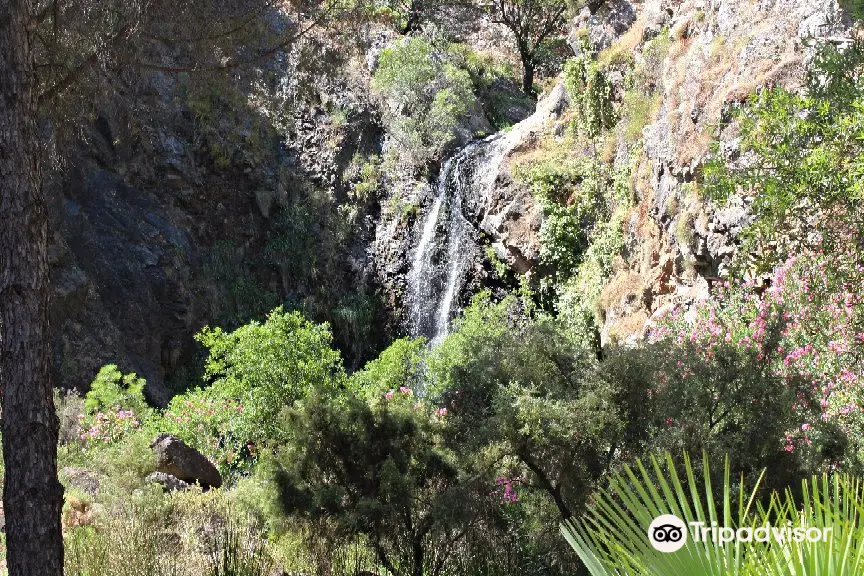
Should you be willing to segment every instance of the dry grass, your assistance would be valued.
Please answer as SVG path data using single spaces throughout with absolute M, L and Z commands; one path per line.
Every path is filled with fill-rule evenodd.
M 644 28 L 644 21 L 641 15 L 628 30 L 619 38 L 608 47 L 600 52 L 597 57 L 598 64 L 602 67 L 611 66 L 615 67 L 618 64 L 624 61 L 632 60 L 632 55 L 642 43 Z
M 626 307 L 639 302 L 644 286 L 643 279 L 641 275 L 631 270 L 625 270 L 617 273 L 612 277 L 601 293 L 599 303 L 602 308 L 607 310 L 611 308 Z
M 613 324 L 608 330 L 608 334 L 611 341 L 617 343 L 624 342 L 629 338 L 634 336 L 638 338 L 643 336 L 645 325 L 648 320 L 648 315 L 644 310 L 639 310 L 634 314 L 624 317 Z

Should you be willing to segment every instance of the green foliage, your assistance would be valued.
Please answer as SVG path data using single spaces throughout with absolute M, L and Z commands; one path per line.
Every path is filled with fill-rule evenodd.
M 144 396 L 144 388 L 146 381 L 142 378 L 138 378 L 136 373 L 122 374 L 114 363 L 102 367 L 91 384 L 84 401 L 84 407 L 88 413 L 94 413 L 117 407 L 121 407 L 139 411 L 146 409 L 147 405 Z
M 290 413 L 287 427 L 292 436 L 278 456 L 276 479 L 281 491 L 281 500 L 287 514 L 313 520 L 327 518 L 335 522 L 342 535 L 365 535 L 381 564 L 393 575 L 436 574 L 447 564 L 449 551 L 463 529 L 478 515 L 484 499 L 474 480 L 461 474 L 457 462 L 442 444 L 437 429 L 443 424 L 424 404 L 416 405 L 410 395 L 401 394 L 391 401 L 371 405 L 352 395 L 336 400 L 314 396 Z
M 461 43 L 452 43 L 447 46 L 447 55 L 455 65 L 469 73 L 475 93 L 489 122 L 498 130 L 502 130 L 512 125 L 512 109 L 534 110 L 534 103 L 531 98 L 518 91 L 515 84 L 517 80 L 511 65 L 504 59 L 485 52 L 477 52 L 468 45 Z
M 864 529 L 861 523 L 862 482 L 850 476 L 815 477 L 802 483 L 801 498 L 796 498 L 792 490 L 772 493 L 768 506 L 756 501 L 757 481 L 753 490 L 745 490 L 743 484 L 734 490 L 728 460 L 724 469 L 722 495 L 714 492 L 706 457 L 703 465 L 704 475 L 700 482 L 686 456 L 683 476 L 679 474 L 668 453 L 664 462 L 652 457 L 649 467 L 640 462 L 614 478 L 608 490 L 604 490 L 582 520 L 562 524 L 562 532 L 592 576 L 631 575 L 647 576 L 727 574 L 731 576 L 783 576 L 794 574 L 851 576 L 863 570 Z M 811 543 L 804 538 L 785 538 L 779 542 L 770 537 L 770 544 L 751 539 L 721 546 L 709 540 L 690 538 L 682 549 L 674 553 L 655 551 L 644 531 L 659 514 L 675 514 L 687 524 L 697 522 L 709 527 L 715 524 L 735 530 L 746 529 L 754 536 L 757 528 L 766 526 L 790 530 L 813 529 L 828 536 Z
M 249 112 L 248 96 L 236 85 L 231 76 L 212 74 L 194 74 L 185 77 L 186 104 L 196 119 L 197 138 L 208 153 L 217 170 L 227 170 L 234 166 L 254 166 L 262 163 L 277 144 L 277 135 L 273 126 L 260 116 Z
M 656 115 L 661 101 L 659 95 L 651 93 L 646 95 L 634 90 L 626 92 L 622 106 L 622 110 L 621 114 L 624 121 L 624 126 L 623 135 L 626 141 L 633 143 L 641 141 L 643 129 L 652 122 Z
M 377 296 L 368 293 L 362 285 L 358 291 L 347 294 L 340 299 L 336 306 L 331 312 L 334 336 L 342 344 L 341 349 L 346 351 L 347 356 L 357 361 L 364 359 L 376 341 L 376 315 L 379 303 Z
M 234 242 L 227 240 L 218 240 L 211 247 L 203 267 L 205 274 L 213 280 L 212 284 L 217 293 L 214 299 L 214 319 L 220 323 L 230 325 L 236 325 L 277 305 L 279 300 L 277 295 L 260 287 L 251 270 L 250 262 L 246 259 L 242 250 Z
M 485 253 L 486 259 L 492 266 L 495 273 L 498 279 L 503 280 L 507 278 L 509 270 L 507 263 L 499 257 L 494 248 L 491 245 L 486 247 Z
M 809 469 L 814 471 L 821 463 L 799 459 L 802 454 L 784 451 L 784 441 L 787 435 L 799 429 L 809 407 L 816 405 L 810 383 L 802 378 L 788 378 L 773 374 L 770 366 L 777 360 L 780 328 L 775 325 L 757 350 L 742 350 L 735 346 L 722 343 L 714 346 L 708 355 L 699 344 L 669 340 L 634 349 L 622 348 L 607 350 L 604 366 L 610 380 L 618 382 L 627 390 L 628 449 L 638 453 L 670 451 L 707 452 L 712 459 L 729 455 L 734 469 L 752 482 L 766 466 L 770 468 L 772 480 L 781 488 L 798 479 Z
M 652 122 L 658 111 L 661 101 L 661 95 L 658 87 L 665 59 L 672 41 L 667 30 L 664 31 L 644 46 L 641 59 L 635 67 L 631 54 L 617 52 L 612 54 L 606 65 L 610 68 L 621 68 L 625 73 L 625 91 L 619 113 L 623 126 L 621 134 L 628 143 L 637 143 L 641 141 L 643 128 Z
M 254 321 L 229 333 L 224 332 L 221 328 L 204 328 L 196 337 L 209 351 L 206 367 L 205 377 L 212 381 L 212 392 L 217 398 L 233 400 L 243 407 L 237 416 L 238 424 L 237 432 L 244 440 L 279 440 L 286 432 L 279 427 L 279 413 L 314 390 L 323 391 L 334 390 L 341 386 L 344 376 L 340 354 L 331 348 L 332 337 L 327 324 L 313 324 L 297 312 L 284 312 L 281 307 L 273 310 L 264 323 Z
M 861 176 L 864 172 L 864 85 L 860 72 L 864 58 L 864 43 L 856 42 L 842 51 L 831 45 L 821 46 L 808 73 L 805 94 L 793 93 L 781 88 L 763 90 L 736 113 L 741 136 L 742 161 L 732 165 L 715 150 L 715 156 L 705 169 L 705 188 L 713 199 L 723 202 L 735 193 L 752 198 L 750 209 L 755 219 L 745 231 L 746 249 L 759 253 L 757 264 L 760 271 L 768 271 L 778 260 L 819 243 L 843 242 L 842 235 L 850 229 L 861 230 L 860 212 L 864 189 Z
M 170 433 L 180 438 L 211 460 L 224 476 L 244 467 L 247 458 L 254 456 L 246 442 L 253 439 L 247 435 L 248 426 L 243 413 L 245 407 L 233 398 L 220 397 L 219 390 L 211 388 L 204 389 L 194 389 L 173 398 L 163 415 L 158 432 Z
M 367 363 L 363 369 L 352 374 L 348 381 L 348 389 L 358 396 L 370 401 L 383 398 L 386 393 L 405 387 L 412 389 L 417 389 L 422 385 L 424 376 L 425 339 L 420 338 L 414 339 L 404 338 L 395 341 L 374 360 Z
M 271 548 L 255 522 L 236 511 L 233 496 L 222 490 L 213 490 L 203 493 L 196 489 L 166 494 L 158 487 L 150 485 L 111 496 L 99 493 L 97 502 L 69 498 L 64 512 L 65 573 L 76 576 L 250 576 L 264 576 L 272 573 L 273 565 Z
M 860 0 L 840 0 L 839 3 L 842 8 L 849 13 L 853 20 L 856 21 L 864 20 L 864 1 Z
M 861 470 L 859 409 L 862 369 L 860 351 L 864 344 L 859 289 L 863 270 L 858 270 L 842 284 L 831 278 L 855 259 L 853 244 L 843 252 L 804 252 L 783 264 L 771 278 L 771 290 L 764 291 L 751 283 L 718 286 L 713 300 L 694 306 L 690 318 L 675 309 L 651 331 L 651 339 L 662 347 L 653 353 L 664 358 L 664 349 L 675 348 L 676 366 L 654 362 L 660 371 L 650 387 L 657 393 L 652 400 L 662 402 L 668 386 L 674 411 L 683 407 L 678 403 L 685 397 L 695 411 L 686 415 L 689 437 L 733 454 L 733 463 L 742 470 L 752 470 L 768 463 L 784 470 L 773 469 L 772 477 L 796 473 L 798 468 L 810 474 L 840 464 L 848 470 Z M 712 431 L 700 423 L 699 411 L 707 415 L 700 420 L 712 422 L 717 414 L 732 420 L 715 423 Z M 703 396 L 705 390 L 715 390 L 713 397 Z
M 400 34 L 406 35 L 417 31 L 425 23 L 434 18 L 437 12 L 444 4 L 436 0 L 384 0 L 380 2 L 368 2 L 368 7 L 371 11 L 374 19 L 383 21 Z
M 73 429 L 89 449 L 97 449 L 104 444 L 116 444 L 127 437 L 138 433 L 147 422 L 153 418 L 153 411 L 148 406 L 144 397 L 145 380 L 132 373 L 124 375 L 118 370 L 116 365 L 111 364 L 103 367 L 98 373 L 84 399 L 83 410 L 78 416 L 78 420 Z M 67 430 L 72 427 L 67 422 Z
M 538 65 L 542 67 L 551 62 L 550 53 L 565 54 L 566 50 L 556 51 L 553 46 L 561 47 L 560 41 L 557 37 L 564 27 L 568 3 L 561 0 L 494 0 L 486 5 L 492 22 L 499 22 L 508 28 L 514 37 L 516 50 L 521 60 L 523 69 L 522 82 L 522 90 L 527 95 L 534 95 L 534 72 Z M 553 64 L 554 72 L 559 71 Z
M 708 540 L 697 541 L 689 537 L 684 548 L 673 554 L 656 551 L 646 536 L 646 529 L 655 517 L 664 514 L 673 514 L 690 526 L 689 522 L 701 522 L 710 527 L 712 523 L 735 528 L 746 526 L 753 528 L 758 524 L 750 517 L 754 502 L 755 490 L 747 492 L 742 484 L 733 495 L 728 461 L 725 470 L 721 506 L 717 506 L 706 459 L 704 466 L 705 475 L 701 487 L 685 454 L 685 475 L 681 477 L 668 453 L 664 461 L 652 457 L 648 468 L 639 460 L 634 470 L 625 466 L 625 473 L 615 475 L 609 489 L 602 491 L 593 507 L 581 521 L 562 523 L 562 532 L 578 554 L 592 576 L 630 575 L 651 576 L 675 576 L 713 574 L 754 574 L 752 560 L 744 553 L 752 545 L 732 545 L 721 547 Z
M 587 244 L 575 270 L 571 275 L 560 278 L 559 283 L 554 289 L 558 296 L 554 307 L 567 328 L 571 338 L 590 349 L 599 348 L 599 333 L 597 327 L 603 321 L 596 316 L 599 297 L 612 272 L 614 259 L 624 250 L 625 244 L 623 225 L 629 214 L 632 198 L 629 168 L 619 168 L 610 174 L 607 186 L 601 193 L 605 205 L 598 220 L 588 233 Z
M 265 542 L 261 540 L 260 536 L 251 531 L 251 527 L 241 525 L 230 517 L 218 531 L 208 547 L 209 565 L 205 576 L 269 576 L 273 573 L 274 565 Z
M 568 206 L 562 206 L 557 204 L 547 203 L 544 207 L 544 217 L 540 228 L 541 256 L 542 261 L 552 267 L 554 274 L 567 277 L 573 273 L 577 267 L 587 243 L 583 220 L 578 211 Z
M 557 322 L 544 316 L 532 321 L 519 316 L 517 301 L 513 296 L 495 305 L 482 293 L 465 312 L 455 331 L 434 349 L 428 360 L 429 394 L 448 410 L 446 437 L 462 459 L 481 470 L 488 470 L 507 462 L 507 470 L 513 477 L 525 477 L 553 502 L 561 517 L 568 517 L 583 500 L 605 466 L 605 454 L 621 428 L 616 408 L 611 403 L 614 391 L 596 371 L 596 359 L 590 351 L 573 344 Z
M 376 155 L 368 158 L 361 157 L 358 152 L 352 159 L 351 164 L 346 171 L 346 175 L 352 180 L 351 187 L 354 198 L 357 202 L 364 203 L 376 200 L 378 196 L 381 183 L 380 157 Z
M 549 273 L 544 282 L 543 288 L 558 290 L 577 273 L 588 251 L 596 239 L 611 236 L 605 233 L 613 209 L 626 204 L 622 189 L 626 179 L 621 173 L 613 173 L 609 166 L 593 159 L 583 157 L 561 156 L 556 153 L 517 172 L 517 178 L 530 184 L 534 194 L 540 201 L 544 211 L 540 232 L 542 262 L 549 267 Z M 592 254 L 597 254 L 599 247 L 592 250 Z
M 440 155 L 457 136 L 457 129 L 474 104 L 471 79 L 468 73 L 449 62 L 426 41 L 418 37 L 403 39 L 382 52 L 373 79 L 373 88 L 386 99 L 385 119 L 389 132 L 395 143 L 393 149 L 402 161 L 415 168 Z
M 589 56 L 590 52 L 587 39 L 583 38 L 581 56 L 568 60 L 564 66 L 565 84 L 572 103 L 577 111 L 577 128 L 592 139 L 612 127 L 617 121 L 612 100 L 612 85 L 598 64 Z

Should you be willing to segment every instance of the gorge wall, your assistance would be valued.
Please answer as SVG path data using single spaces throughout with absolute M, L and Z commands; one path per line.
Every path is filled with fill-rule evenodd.
M 330 324 L 349 364 L 357 367 L 391 339 L 410 332 L 410 270 L 429 213 L 439 195 L 435 182 L 446 158 L 439 158 L 427 176 L 386 174 L 377 160 L 388 142 L 370 85 L 377 54 L 394 36 L 375 30 L 358 33 L 359 51 L 350 55 L 333 54 L 325 34 L 316 38 L 314 66 L 308 56 L 287 54 L 248 76 L 211 81 L 153 71 L 100 78 L 82 113 L 88 129 L 69 135 L 54 116 L 47 114 L 42 129 L 56 148 L 46 151 L 46 183 L 54 236 L 50 252 L 53 279 L 52 324 L 58 385 L 84 389 L 100 366 L 110 362 L 146 377 L 151 400 L 164 404 L 175 386 L 184 387 L 200 352 L 192 336 L 206 323 L 234 327 L 284 303 Z M 623 221 L 624 247 L 597 297 L 596 312 L 603 343 L 639 338 L 655 314 L 710 296 L 710 280 L 722 276 L 736 247 L 736 236 L 747 220 L 746 199 L 726 207 L 711 206 L 692 185 L 716 136 L 722 153 L 735 158 L 737 147 L 734 125 L 719 130 L 732 107 L 763 86 L 799 84 L 809 37 L 842 37 L 849 25 L 835 0 L 652 0 L 642 3 L 610 0 L 592 14 L 586 7 L 571 24 L 570 45 L 578 52 L 584 37 L 599 59 L 610 64 L 614 99 L 628 98 L 624 73 L 615 74 L 616 62 L 648 66 L 656 73 L 639 122 L 620 121 L 598 151 L 610 165 L 627 169 L 632 205 Z M 458 200 L 475 247 L 459 279 L 451 314 L 457 313 L 479 289 L 505 290 L 543 274 L 540 233 L 544 209 L 518 174 L 518 166 L 564 140 L 572 120 L 562 78 L 550 81 L 534 112 L 517 99 L 515 84 L 495 85 L 491 90 L 515 103 L 506 110 L 508 128 L 497 137 L 501 148 L 475 168 L 489 185 L 467 187 Z M 506 33 L 487 21 L 461 33 L 479 51 L 510 51 Z M 494 129 L 478 111 L 448 155 L 480 132 Z M 434 233 L 448 226 L 441 218 Z

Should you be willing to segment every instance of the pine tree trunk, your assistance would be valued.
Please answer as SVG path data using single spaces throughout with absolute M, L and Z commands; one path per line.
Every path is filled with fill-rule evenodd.
M 58 423 L 53 404 L 48 328 L 47 222 L 45 204 L 39 185 L 36 133 L 36 98 L 33 83 L 33 66 L 27 27 L 31 3 L 24 0 L 0 0 L 0 398 L 2 438 L 5 472 L 3 500 L 6 519 L 7 564 L 10 576 L 58 576 L 63 574 L 63 548 L 60 518 L 62 503 L 62 487 L 57 478 L 57 455 Z

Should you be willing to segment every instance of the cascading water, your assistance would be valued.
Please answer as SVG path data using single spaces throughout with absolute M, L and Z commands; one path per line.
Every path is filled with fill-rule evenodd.
M 482 140 L 473 142 L 460 150 L 443 164 L 437 183 L 437 196 L 426 214 L 408 278 L 409 328 L 413 336 L 426 336 L 434 343 L 440 341 L 448 333 L 455 303 L 466 279 L 466 272 L 479 253 L 474 228 L 463 213 L 463 201 L 472 194 L 481 194 L 492 187 L 505 149 L 506 138 L 499 133 Z

